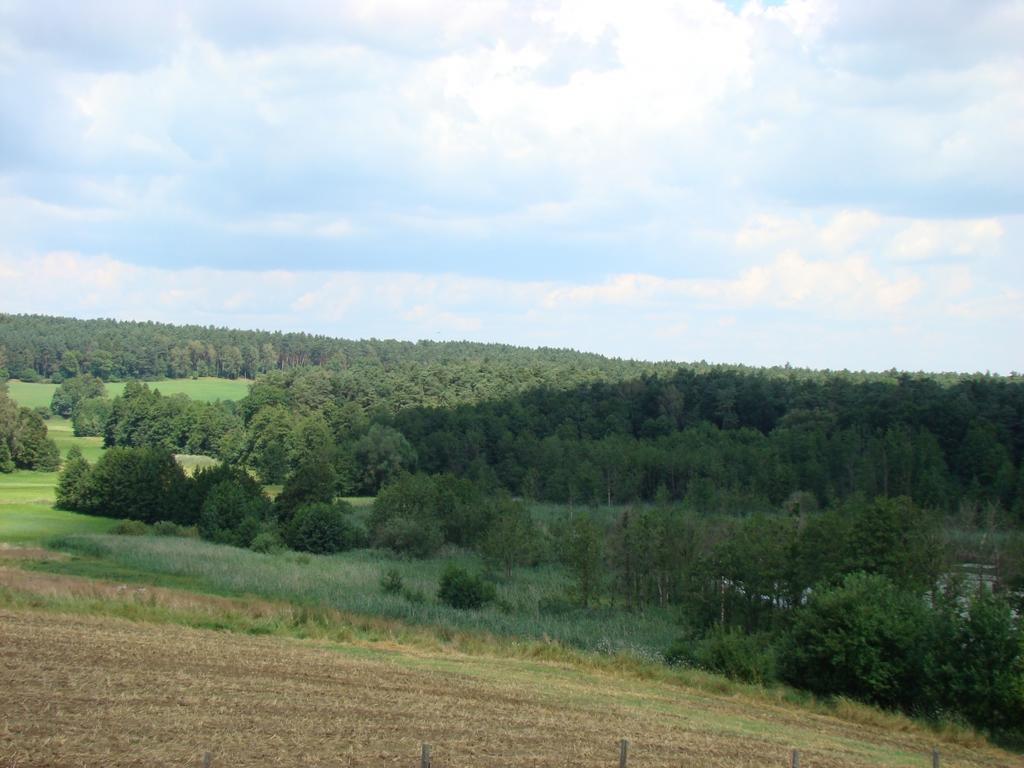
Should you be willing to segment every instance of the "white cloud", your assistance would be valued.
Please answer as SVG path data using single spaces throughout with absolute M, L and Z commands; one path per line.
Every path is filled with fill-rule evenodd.
M 941 255 L 966 256 L 991 254 L 999 245 L 1004 234 L 1004 228 L 997 219 L 954 221 L 914 221 L 897 233 L 890 243 L 890 253 L 894 259 L 906 261 L 926 260 Z
M 849 323 L 837 346 L 847 350 L 875 316 L 901 327 L 906 340 L 949 315 L 942 302 L 958 306 L 964 334 L 983 336 L 985 302 L 1011 309 L 1024 281 L 1024 186 L 1024 4 L 947 0 L 939 13 L 926 0 L 789 0 L 782 4 L 749 0 L 737 14 L 718 0 L 653 0 L 627 5 L 609 0 L 371 0 L 290 4 L 251 0 L 71 4 L 57 17 L 44 3 L 0 1 L 0 252 L 63 255 L 26 257 L 33 270 L 50 270 L 63 302 L 54 311 L 166 313 L 163 319 L 215 320 L 406 336 L 434 331 L 563 344 L 648 344 L 658 354 L 710 356 L 700 344 L 724 343 L 735 359 L 777 347 L 766 331 L 799 316 L 826 328 L 836 312 Z M 31 280 L 27 266 L 7 258 L 3 279 Z M 989 334 L 994 356 L 1013 346 L 1007 335 Z
M 226 229 L 233 232 L 249 234 L 285 236 L 295 236 L 334 239 L 349 237 L 355 232 L 355 225 L 347 218 L 321 215 L 290 213 L 270 214 L 262 218 L 237 221 L 227 224 Z

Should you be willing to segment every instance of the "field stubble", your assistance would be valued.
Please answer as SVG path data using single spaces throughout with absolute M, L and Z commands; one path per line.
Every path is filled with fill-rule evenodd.
M 188 615 L 214 617 L 234 612 L 260 622 L 296 608 L 257 600 L 241 601 L 156 588 L 141 588 L 0 567 L 0 764 L 7 766 L 97 765 L 112 766 L 198 765 L 203 752 L 212 751 L 215 766 L 415 766 L 421 741 L 433 744 L 436 766 L 610 766 L 616 763 L 616 740 L 624 736 L 632 741 L 630 765 L 639 768 L 678 766 L 783 766 L 790 747 L 799 746 L 806 766 L 926 766 L 934 735 L 906 720 L 888 716 L 859 723 L 733 691 L 725 695 L 570 662 L 463 652 L 441 645 L 399 643 L 383 623 L 346 641 L 260 636 L 197 629 L 176 623 Z M 1021 759 L 980 744 L 970 745 L 943 744 L 946 764 L 960 766 L 1024 766 Z M 121 602 L 136 621 L 61 609 L 61 599 L 67 607 L 91 610 Z M 169 619 L 165 624 L 146 620 L 147 610 Z

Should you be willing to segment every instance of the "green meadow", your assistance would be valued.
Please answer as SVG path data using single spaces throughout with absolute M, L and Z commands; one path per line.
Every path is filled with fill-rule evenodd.
M 208 402 L 219 400 L 239 400 L 247 395 L 251 381 L 242 379 L 230 380 L 209 377 L 196 379 L 178 379 L 146 382 L 151 389 L 159 389 L 163 395 L 184 394 L 193 399 Z M 12 399 L 21 405 L 32 408 L 50 405 L 53 395 L 58 385 L 50 383 L 31 383 L 13 380 L 8 383 L 8 391 Z M 105 385 L 110 398 L 118 395 L 124 390 L 125 382 L 109 382 Z
M 55 536 L 90 533 L 105 533 L 117 522 L 108 518 L 94 517 L 53 509 L 54 493 L 57 475 L 53 473 L 18 471 L 10 474 L 0 474 L 0 541 L 19 544 L 41 543 Z

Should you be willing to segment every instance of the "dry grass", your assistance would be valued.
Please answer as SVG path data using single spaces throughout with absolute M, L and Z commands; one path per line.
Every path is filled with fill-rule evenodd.
M 631 767 L 784 765 L 790 747 L 799 746 L 807 768 L 880 765 L 926 767 L 933 735 L 914 725 L 898 729 L 893 721 L 850 721 L 744 695 L 719 695 L 571 663 L 465 654 L 447 647 L 403 644 L 399 636 L 381 631 L 373 641 L 357 637 L 348 642 L 260 637 L 50 610 L 0 608 L 0 766 L 100 765 L 109 766 L 197 765 L 204 750 L 214 751 L 216 766 L 415 766 L 422 740 L 434 745 L 435 766 L 591 766 L 616 764 L 616 739 L 631 739 Z M 273 602 L 235 600 L 155 588 L 142 589 L 0 567 L 0 585 L 9 592 L 56 598 L 117 601 L 184 613 L 216 615 L 237 611 L 256 620 L 294 609 Z M 1024 766 L 1019 758 L 991 748 L 945 744 L 945 764 L 953 766 Z

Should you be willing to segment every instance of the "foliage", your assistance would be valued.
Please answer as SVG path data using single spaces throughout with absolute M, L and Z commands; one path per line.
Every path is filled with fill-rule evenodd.
M 749 634 L 735 628 L 714 627 L 701 639 L 683 637 L 676 641 L 665 654 L 666 663 L 696 667 L 718 673 L 739 681 L 760 685 L 766 685 L 776 680 L 777 660 L 771 634 Z
M 158 521 L 151 526 L 154 535 L 161 536 L 169 536 L 187 538 L 198 538 L 200 534 L 197 526 L 184 526 L 178 525 L 169 521 Z
M 76 445 L 70 449 L 58 480 L 55 495 L 55 507 L 64 510 L 83 510 L 89 502 L 89 478 L 92 467 L 82 456 L 80 448 Z
M 283 523 L 287 523 L 301 506 L 319 503 L 330 504 L 337 494 L 337 475 L 330 462 L 323 457 L 313 456 L 301 464 L 286 480 L 281 492 L 275 500 L 275 513 Z
M 500 567 L 504 572 L 506 579 L 511 577 L 514 567 L 529 563 L 536 551 L 537 532 L 528 508 L 524 503 L 507 498 L 501 498 L 496 502 L 492 520 L 481 545 L 481 551 L 487 562 L 493 567 Z
M 441 576 L 437 596 L 441 602 L 454 608 L 462 610 L 475 610 L 496 599 L 496 592 L 493 585 L 485 581 L 481 576 L 472 574 L 468 571 L 454 564 L 449 564 Z
M 943 703 L 973 723 L 1000 735 L 1022 737 L 1021 726 L 1024 721 L 1024 633 L 1008 602 L 999 596 L 984 591 L 967 599 L 967 611 L 963 610 L 964 597 L 957 595 L 946 599 L 945 610 L 936 615 L 936 627 L 930 640 L 929 657 L 932 667 L 929 671 L 929 698 Z
M 28 407 L 20 407 L 9 398 L 5 388 L 0 393 L 0 441 L 7 450 L 0 449 L 0 471 L 7 472 L 12 468 L 48 471 L 56 470 L 60 463 L 60 454 L 55 443 L 48 436 L 46 424 L 40 415 Z
M 111 448 L 106 451 L 89 473 L 78 505 L 73 511 L 124 519 L 134 519 L 149 522 L 164 520 L 187 525 L 195 522 L 198 511 L 188 505 L 188 482 L 181 468 L 169 452 L 154 448 Z
M 281 552 L 286 548 L 283 540 L 279 534 L 273 530 L 263 530 L 255 536 L 250 544 L 250 549 L 257 553 L 266 554 L 275 554 Z
M 223 480 L 212 486 L 203 500 L 198 521 L 198 529 L 202 538 L 212 541 L 240 547 L 248 547 L 259 532 L 262 524 L 269 514 L 270 503 L 257 488 L 255 493 L 245 485 L 233 478 Z
M 365 537 L 352 519 L 352 506 L 344 501 L 336 501 L 332 503 L 316 502 L 299 507 L 285 529 L 284 539 L 291 549 L 319 554 L 331 554 L 344 551 L 360 545 Z
M 369 521 L 372 539 L 377 546 L 387 547 L 397 552 L 419 557 L 429 556 L 443 544 L 442 528 L 437 518 L 437 488 L 432 477 L 422 474 L 410 475 L 405 473 L 383 488 L 375 500 Z
M 151 531 L 151 527 L 142 521 L 130 519 L 126 519 L 120 521 L 110 529 L 110 533 L 114 535 L 131 536 L 139 536 L 148 535 Z
M 381 590 L 386 594 L 396 595 L 402 593 L 405 587 L 401 574 L 396 568 L 389 568 L 382 575 L 380 581 Z
M 585 609 L 601 593 L 603 585 L 604 561 L 604 537 L 599 527 L 591 517 L 581 515 L 572 522 L 565 545 L 566 563 L 575 579 L 576 597 Z
M 10 473 L 14 471 L 16 467 L 7 441 L 1 438 L 0 439 L 0 473 Z
M 55 391 L 51 401 L 50 408 L 52 412 L 65 418 L 71 418 L 75 413 L 82 402 L 89 399 L 106 398 L 106 390 L 102 380 L 87 373 L 65 380 Z
M 101 436 L 105 434 L 106 425 L 113 411 L 112 401 L 105 397 L 95 397 L 80 401 L 74 411 L 72 418 L 74 433 L 75 437 L 96 436 Z
M 398 431 L 387 426 L 373 425 L 366 434 L 356 443 L 354 452 L 358 465 L 362 467 L 362 475 L 359 487 L 360 492 L 372 495 L 402 472 L 413 467 L 416 460 L 416 452 L 403 435 Z
M 890 579 L 880 575 L 856 573 L 846 576 L 840 585 L 814 593 L 806 606 L 796 613 L 783 664 L 783 676 L 795 685 L 823 694 L 838 694 L 888 707 L 911 709 L 922 700 L 922 687 L 926 679 L 925 656 L 930 616 L 925 602 L 914 594 L 900 591 Z

